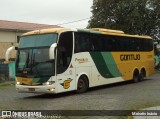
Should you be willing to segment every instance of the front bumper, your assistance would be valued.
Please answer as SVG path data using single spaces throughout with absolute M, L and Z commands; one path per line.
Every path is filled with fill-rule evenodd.
M 16 84 L 16 90 L 19 92 L 32 93 L 56 93 L 55 88 L 53 85 L 48 85 L 34 86 L 20 85 Z

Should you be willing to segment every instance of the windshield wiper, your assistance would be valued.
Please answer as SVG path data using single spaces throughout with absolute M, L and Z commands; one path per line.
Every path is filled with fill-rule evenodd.
M 29 63 L 29 51 L 27 54 L 27 59 L 24 66 L 22 71 L 24 71 L 27 67 L 28 69 Z

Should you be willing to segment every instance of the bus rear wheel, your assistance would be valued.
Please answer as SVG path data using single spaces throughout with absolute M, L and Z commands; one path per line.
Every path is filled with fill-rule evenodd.
M 86 92 L 89 86 L 88 84 L 88 80 L 86 76 L 81 76 L 78 81 L 77 86 L 77 93 L 81 93 Z
M 146 78 L 146 73 L 145 69 L 142 69 L 140 73 L 139 78 L 140 81 L 144 80 L 145 76 Z
M 137 70 L 135 70 L 133 76 L 133 82 L 135 83 L 139 82 L 139 71 Z

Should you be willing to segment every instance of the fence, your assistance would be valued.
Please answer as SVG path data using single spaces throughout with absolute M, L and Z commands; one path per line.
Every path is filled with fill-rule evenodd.
M 0 64 L 0 80 L 9 80 L 9 69 L 8 64 Z
M 7 80 L 11 80 L 15 79 L 15 62 L 11 62 L 13 61 L 10 62 L 7 64 L 0 63 L 0 81 L 3 80 L 1 81 Z

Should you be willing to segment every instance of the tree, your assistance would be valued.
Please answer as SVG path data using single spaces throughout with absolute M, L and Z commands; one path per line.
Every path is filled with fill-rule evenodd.
M 93 28 L 98 27 L 102 28 L 115 29 L 122 30 L 126 33 L 144 35 L 149 35 L 154 36 L 155 34 L 159 34 L 160 30 L 160 0 L 93 0 L 92 13 L 93 14 L 90 20 L 89 21 L 88 28 Z

